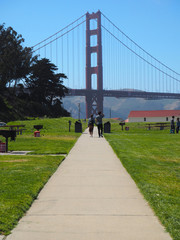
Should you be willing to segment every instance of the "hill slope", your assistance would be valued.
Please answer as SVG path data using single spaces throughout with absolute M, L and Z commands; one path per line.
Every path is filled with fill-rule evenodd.
M 147 100 L 139 98 L 114 98 L 108 97 L 104 98 L 104 110 L 105 117 L 109 118 L 111 114 L 111 118 L 120 117 L 124 119 L 128 118 L 130 111 L 135 110 L 169 110 L 180 109 L 180 100 Z M 78 118 L 78 114 L 79 110 L 78 106 L 80 103 L 80 118 L 85 118 L 86 114 L 85 103 L 85 97 L 65 97 L 63 100 L 63 106 L 66 110 L 70 112 L 72 117 L 74 118 Z

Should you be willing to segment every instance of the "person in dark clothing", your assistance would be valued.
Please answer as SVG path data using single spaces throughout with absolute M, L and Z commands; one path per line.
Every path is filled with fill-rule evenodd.
M 89 132 L 91 137 L 93 137 L 93 132 L 95 121 L 94 116 L 93 118 L 93 114 L 92 113 L 88 121 Z
M 177 118 L 176 127 L 176 133 L 179 133 L 180 127 L 180 123 L 179 118 Z
M 174 116 L 172 116 L 171 125 L 171 133 L 175 133 L 175 129 Z
M 105 115 L 100 112 L 102 111 L 99 111 L 97 116 L 96 117 L 96 124 L 98 128 L 98 133 L 99 137 L 103 137 L 103 128 L 102 119 L 104 116 Z

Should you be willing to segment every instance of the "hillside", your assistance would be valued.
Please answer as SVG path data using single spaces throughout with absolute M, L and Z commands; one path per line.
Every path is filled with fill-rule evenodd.
M 104 98 L 104 113 L 107 118 L 109 118 L 111 113 L 111 118 L 120 117 L 126 119 L 128 116 L 130 111 L 135 110 L 169 110 L 180 109 L 180 100 L 149 100 L 134 98 L 114 98 L 108 97 L 110 98 Z M 85 118 L 85 97 L 65 97 L 63 100 L 63 106 L 66 110 L 70 112 L 72 117 L 74 118 L 78 118 L 78 105 L 80 102 L 80 118 Z

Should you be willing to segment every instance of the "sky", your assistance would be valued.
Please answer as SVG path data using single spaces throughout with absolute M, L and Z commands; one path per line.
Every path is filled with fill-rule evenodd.
M 85 0 L 32 0 L 0 0 L 0 24 L 5 23 L 5 27 L 11 26 L 16 31 L 24 37 L 26 46 L 31 47 L 44 39 L 55 33 L 87 12 L 91 13 L 99 10 L 134 41 L 148 52 L 162 62 L 180 74 L 180 4 L 180 0 L 113 0 L 109 1 L 105 0 L 93 0 L 89 1 Z

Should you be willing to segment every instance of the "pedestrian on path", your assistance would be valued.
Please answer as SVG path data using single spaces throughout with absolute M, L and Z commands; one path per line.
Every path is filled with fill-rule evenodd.
M 176 127 L 176 133 L 179 133 L 180 127 L 180 123 L 179 118 L 177 118 Z
M 93 118 L 93 114 L 92 113 L 88 121 L 89 132 L 91 137 L 93 137 L 93 132 L 95 121 L 94 116 Z
M 170 133 L 175 133 L 175 129 L 174 116 L 172 116 L 171 124 L 171 128 Z
M 99 111 L 97 116 L 96 117 L 96 124 L 98 128 L 98 133 L 99 137 L 103 137 L 103 128 L 102 119 L 104 116 L 103 112 L 102 114 L 101 111 Z

